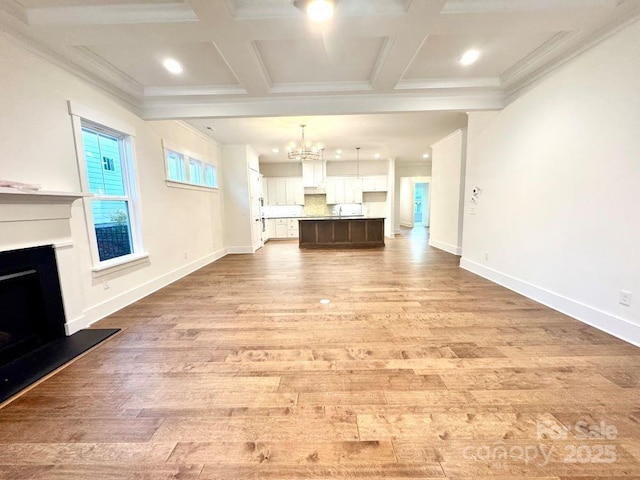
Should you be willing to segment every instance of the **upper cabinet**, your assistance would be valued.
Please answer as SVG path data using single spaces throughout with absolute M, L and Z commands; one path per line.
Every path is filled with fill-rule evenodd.
M 385 192 L 388 190 L 387 183 L 387 175 L 375 175 L 373 176 L 368 176 L 362 177 L 362 188 L 363 192 Z
M 327 204 L 331 205 L 353 203 L 362 203 L 363 199 L 362 181 L 354 178 L 328 177 L 326 183 L 326 192 Z
M 302 163 L 303 177 L 302 176 L 303 187 L 308 188 L 315 188 L 324 182 L 324 165 L 322 160 L 318 160 L 316 161 L 306 161 Z
M 270 206 L 283 205 L 304 205 L 304 191 L 301 178 L 268 177 L 264 177 L 264 187 L 265 204 Z

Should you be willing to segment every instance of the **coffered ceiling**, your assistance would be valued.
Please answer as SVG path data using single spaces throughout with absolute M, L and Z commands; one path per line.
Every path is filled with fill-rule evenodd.
M 499 108 L 528 83 L 640 13 L 640 0 L 339 0 L 334 18 L 324 25 L 312 24 L 291 0 L 0 0 L 0 25 L 22 41 L 70 69 L 94 81 L 130 104 L 145 118 L 182 118 L 361 113 L 438 110 L 465 110 Z M 476 47 L 483 55 L 475 65 L 464 67 L 457 62 L 465 50 Z M 160 65 L 166 57 L 176 58 L 184 67 L 182 75 L 172 75 Z

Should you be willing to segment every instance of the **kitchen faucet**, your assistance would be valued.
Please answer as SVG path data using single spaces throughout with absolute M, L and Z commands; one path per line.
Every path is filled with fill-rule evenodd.
M 340 205 L 339 210 L 339 217 L 341 217 L 342 212 L 342 208 Z

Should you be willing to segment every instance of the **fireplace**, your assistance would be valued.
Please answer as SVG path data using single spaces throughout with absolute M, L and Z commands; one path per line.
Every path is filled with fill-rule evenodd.
M 57 339 L 65 336 L 65 318 L 55 252 L 53 246 L 45 246 L 4 252 L 0 252 L 0 365 L 5 364 Z

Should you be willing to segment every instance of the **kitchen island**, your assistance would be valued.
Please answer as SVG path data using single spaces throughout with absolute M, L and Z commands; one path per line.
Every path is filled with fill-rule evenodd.
M 357 217 L 313 217 L 299 220 L 299 248 L 363 248 L 384 247 L 384 218 Z

